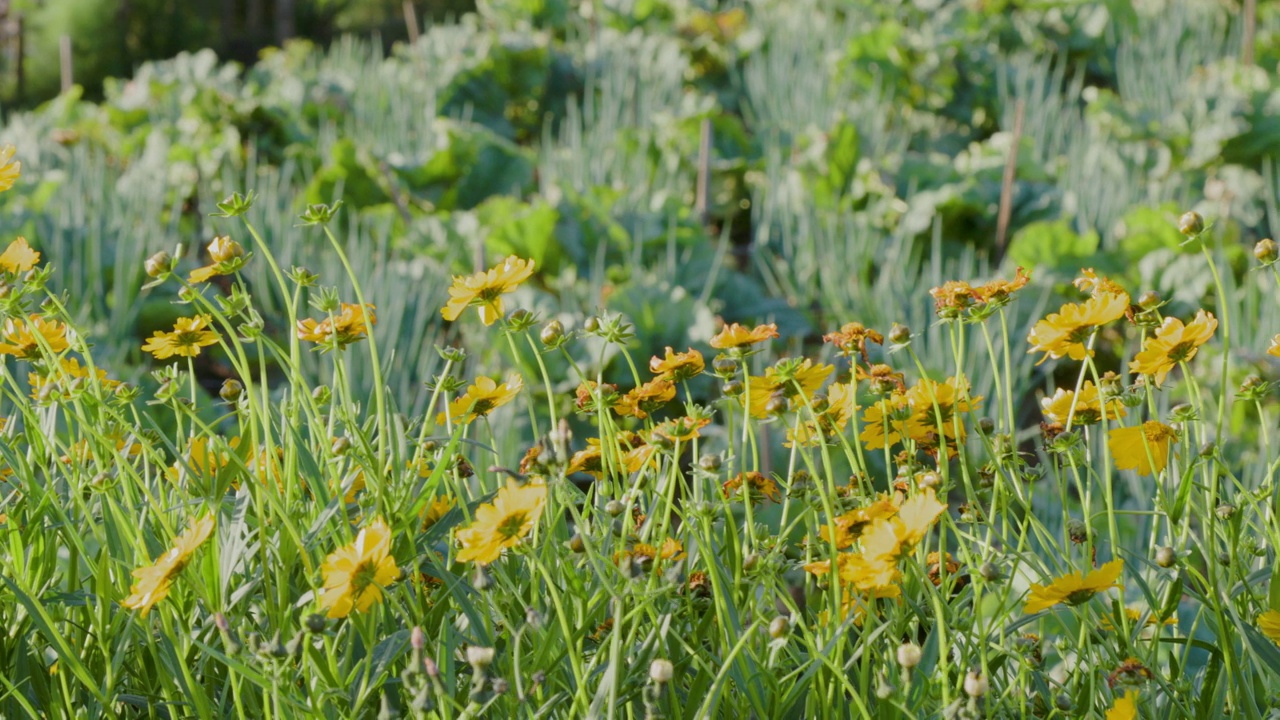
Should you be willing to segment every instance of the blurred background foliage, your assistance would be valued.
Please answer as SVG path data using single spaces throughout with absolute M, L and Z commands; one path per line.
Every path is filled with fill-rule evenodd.
M 0 139 L 20 146 L 25 180 L 1 199 L 0 232 L 25 235 L 51 259 L 87 324 L 100 332 L 102 361 L 126 378 L 146 375 L 140 340 L 181 311 L 168 288 L 139 293 L 145 256 L 180 246 L 193 267 L 213 233 L 233 230 L 207 215 L 226 194 L 254 189 L 260 196 L 252 219 L 285 264 L 303 264 L 338 283 L 337 263 L 293 219 L 306 203 L 343 201 L 342 233 L 371 287 L 406 411 L 426 402 L 421 383 L 439 362 L 432 346 L 469 340 L 438 316 L 449 278 L 512 253 L 535 259 L 543 271 L 517 304 L 570 324 L 600 311 L 622 313 L 636 326 L 636 354 L 659 353 L 665 345 L 702 347 L 722 320 L 777 322 L 792 350 L 815 348 L 822 333 L 855 319 L 885 331 L 895 320 L 936 335 L 927 289 L 953 278 L 979 280 L 1021 265 L 1033 269 L 1041 303 L 1022 303 L 1015 335 L 1052 302 L 1082 265 L 1112 274 L 1134 291 L 1154 288 L 1171 300 L 1170 313 L 1238 305 L 1242 338 L 1280 333 L 1280 314 L 1255 311 L 1270 298 L 1247 269 L 1248 247 L 1280 224 L 1280 81 L 1280 8 L 1263 2 L 1252 30 L 1234 0 L 757 0 L 717 3 L 688 0 L 483 0 L 475 9 L 416 2 L 422 37 L 408 43 L 402 2 L 294 1 L 297 37 L 275 48 L 273 38 L 223 32 L 219 2 L 178 13 L 176 2 L 49 2 L 24 10 L 57 37 L 57 17 L 83 27 L 74 34 L 77 86 L 29 110 L 10 112 Z M 1173 221 L 1187 208 L 1214 220 L 1216 251 L 1232 272 L 1227 297 L 1215 298 L 1200 261 L 1182 246 Z M 199 46 L 121 73 L 87 50 L 94 41 L 115 42 L 115 64 Z M 33 39 L 28 49 L 31 71 L 56 72 L 57 50 Z M 1028 399 L 1049 380 L 1027 358 L 1018 373 Z M 1275 370 L 1246 346 L 1235 367 L 1273 377 Z M 249 263 L 247 279 L 270 304 L 271 284 L 261 263 Z M 1012 157 L 1006 242 L 997 241 L 1002 192 Z M 931 368 L 947 365 L 940 335 L 924 343 Z M 625 363 L 601 355 L 609 378 L 630 382 Z M 212 355 L 203 373 L 212 388 L 226 371 Z M 1104 370 L 1120 368 L 1119 356 L 1100 359 Z M 96 31 L 128 20 L 126 33 Z M 268 27 L 273 2 L 258 5 Z M 93 72 L 106 76 L 95 99 Z

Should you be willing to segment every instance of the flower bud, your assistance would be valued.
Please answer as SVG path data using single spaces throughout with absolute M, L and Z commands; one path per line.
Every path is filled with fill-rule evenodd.
M 1177 562 L 1176 554 L 1173 548 L 1169 546 L 1162 546 L 1157 549 L 1155 555 L 1155 560 L 1158 565 L 1163 568 L 1170 568 Z
M 219 392 L 219 396 L 228 403 L 233 403 L 237 401 L 241 395 L 244 389 L 242 383 L 235 379 L 228 379 L 223 382 Z
M 601 325 L 600 320 L 597 316 L 592 316 L 587 318 L 583 325 L 583 329 L 589 333 L 595 333 L 599 331 Z
M 919 488 L 926 489 L 932 488 L 935 489 L 939 487 L 941 483 L 941 479 L 938 473 L 931 471 L 922 474 L 918 481 Z
M 768 632 L 771 638 L 776 639 L 780 639 L 786 636 L 790 628 L 790 621 L 784 616 L 779 615 L 772 620 L 768 628 Z
M 656 659 L 651 662 L 649 672 L 649 676 L 652 681 L 660 685 L 667 683 L 672 679 L 674 672 L 674 668 L 671 662 L 665 659 Z
M 244 249 L 239 243 L 230 239 L 229 236 L 216 236 L 213 240 L 207 247 L 208 252 L 215 263 L 224 263 L 244 256 Z
M 557 320 L 552 320 L 543 327 L 540 333 L 540 338 L 543 344 L 549 346 L 553 346 L 564 337 L 564 326 Z
M 611 517 L 617 517 L 625 511 L 625 507 L 621 501 L 615 499 L 606 503 L 605 510 Z
M 702 470 L 709 472 L 716 472 L 720 470 L 722 466 L 722 457 L 718 454 L 706 454 L 699 457 L 699 464 Z
M 922 656 L 922 650 L 917 644 L 907 642 L 899 646 L 896 653 L 897 662 L 902 668 L 910 670 L 917 666 L 921 662 Z
M 584 540 L 580 534 L 575 533 L 568 542 L 569 549 L 575 553 L 581 553 L 585 551 L 585 544 Z
M 778 415 L 787 411 L 789 407 L 789 402 L 783 393 L 774 393 L 767 402 L 766 407 L 766 412 L 771 415 Z
M 412 649 L 421 652 L 426 646 L 426 637 L 425 633 L 420 626 L 416 626 L 411 630 L 410 643 Z
M 911 338 L 911 332 L 908 327 L 894 322 L 887 336 L 891 343 L 900 345 L 909 342 Z
M 999 566 L 989 561 L 982 564 L 979 569 L 979 575 L 988 582 L 996 582 L 1003 579 L 1003 573 Z
M 144 268 L 148 276 L 154 279 L 162 277 L 171 271 L 173 262 L 172 257 L 167 251 L 161 251 L 154 254 L 147 259 L 144 264 Z
M 1280 257 L 1280 248 L 1275 241 L 1269 238 L 1266 238 L 1256 243 L 1254 249 L 1255 258 L 1261 263 L 1268 266 L 1276 262 Z
M 990 435 L 993 431 L 995 427 L 994 421 L 990 418 L 983 417 L 978 422 L 978 430 L 984 435 Z
M 989 683 L 987 678 L 979 672 L 975 670 L 968 673 L 965 678 L 964 683 L 964 689 L 967 695 L 973 698 L 981 698 L 986 694 L 989 688 Z
M 1204 219 L 1200 214 L 1194 211 L 1188 211 L 1181 216 L 1178 222 L 1178 229 L 1184 235 L 1190 237 L 1198 235 L 1204 230 Z
M 496 650 L 490 647 L 469 646 L 466 650 L 466 655 L 467 661 L 471 666 L 477 670 L 482 670 L 492 664 Z
M 1226 521 L 1231 519 L 1234 515 L 1236 511 L 1236 507 L 1233 504 L 1223 503 L 1216 508 L 1216 513 L 1219 519 Z
M 1140 295 L 1138 299 L 1138 305 L 1145 310 L 1152 310 L 1160 306 L 1162 299 L 1158 292 L 1151 290 L 1147 290 Z
M 324 632 L 327 621 L 324 615 L 313 613 L 307 616 L 304 621 L 305 628 L 310 632 L 314 634 L 318 634 Z
M 351 443 L 349 439 L 344 436 L 336 438 L 332 441 L 331 448 L 334 455 L 343 455 L 351 448 Z
M 1084 522 L 1078 519 L 1071 519 L 1068 523 L 1067 528 L 1068 534 L 1071 541 L 1076 544 L 1082 544 L 1088 540 L 1088 528 Z
M 731 358 L 721 356 L 716 358 L 712 364 L 714 372 L 719 376 L 727 378 L 735 375 L 737 370 L 737 362 Z

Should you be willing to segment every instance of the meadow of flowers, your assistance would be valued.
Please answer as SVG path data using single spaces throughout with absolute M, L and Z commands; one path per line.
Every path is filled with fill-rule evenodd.
M 310 205 L 297 222 L 346 269 L 341 279 L 280 265 L 247 214 L 257 197 L 250 191 L 219 202 L 200 267 L 162 251 L 146 260 L 147 290 L 173 286 L 180 317 L 140 345 L 158 363 L 147 391 L 95 363 L 93 332 L 77 326 L 37 239 L 11 238 L 0 256 L 4 416 L 0 492 L 0 701 L 7 715 L 41 717 L 1106 717 L 1272 717 L 1279 706 L 1280 574 L 1273 574 L 1279 537 L 1271 386 L 1232 358 L 1280 356 L 1280 338 L 1233 335 L 1229 304 L 1173 315 L 1159 296 L 1080 267 L 1067 302 L 1017 334 L 1008 318 L 1036 284 L 1022 267 L 997 277 L 951 279 L 929 290 L 948 367 L 931 371 L 921 359 L 923 328 L 871 327 L 844 317 L 803 354 L 786 353 L 775 325 L 722 324 L 703 351 L 686 347 L 638 358 L 623 316 L 542 317 L 521 305 L 521 289 L 540 282 L 537 263 L 514 255 L 453 281 L 440 316 L 465 331 L 440 353 L 425 412 L 407 413 L 387 378 L 406 369 L 371 333 L 385 309 L 370 304 L 335 228 L 341 205 Z M 1175 221 L 1220 298 L 1227 294 L 1208 224 L 1192 211 Z M 1014 363 L 1028 353 L 1058 378 L 1033 408 L 1016 388 Z M 262 311 L 243 271 L 262 263 L 285 305 L 280 319 Z M 1261 240 L 1246 273 L 1280 297 L 1276 243 Z M 214 353 L 234 369 L 214 394 L 198 384 L 195 361 Z M 0 190 L 20 181 L 21 165 L 11 145 L 0 152 Z M 364 353 L 375 377 L 371 394 L 354 389 L 348 368 Z M 501 452 L 518 421 L 535 439 L 518 455 Z M 604 356 L 621 357 L 625 381 L 605 378 Z M 973 376 L 992 378 L 986 398 L 971 391 Z M 1102 353 L 1123 359 L 1117 370 L 1100 369 Z M 306 355 L 318 355 L 327 372 L 309 372 Z

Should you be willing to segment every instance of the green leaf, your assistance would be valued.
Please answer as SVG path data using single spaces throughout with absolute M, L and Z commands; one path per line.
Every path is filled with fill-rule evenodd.
M 1008 254 L 1014 264 L 1028 268 L 1063 269 L 1069 268 L 1073 272 L 1080 267 L 1082 261 L 1098 250 L 1100 239 L 1097 233 L 1091 231 L 1083 235 L 1075 233 L 1065 220 L 1032 223 L 1021 229 L 1014 237 L 1010 244 Z

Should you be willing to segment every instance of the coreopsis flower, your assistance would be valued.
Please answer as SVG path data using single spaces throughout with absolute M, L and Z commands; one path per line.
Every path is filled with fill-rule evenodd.
M 214 276 L 230 274 L 238 270 L 242 263 L 236 261 L 241 260 L 245 254 L 243 247 L 228 236 L 216 236 L 207 247 L 212 262 L 208 265 L 193 270 L 189 276 L 189 282 L 194 283 L 201 283 L 207 281 Z
M 614 406 L 614 410 L 620 415 L 644 419 L 674 398 L 676 393 L 676 387 L 670 378 L 666 376 L 660 376 L 630 391 L 619 398 Z
M 436 423 L 443 426 L 449 420 L 459 424 L 468 424 L 480 417 L 486 416 L 495 409 L 512 401 L 519 393 L 523 387 L 523 379 L 518 375 L 512 374 L 501 384 L 488 377 L 481 376 L 459 396 L 449 403 L 447 411 L 438 414 Z
M 828 525 L 821 525 L 818 535 L 825 541 L 834 542 L 837 549 L 849 548 L 859 537 L 863 529 L 874 521 L 891 517 L 898 512 L 898 498 L 884 495 L 867 505 L 849 511 L 835 518 L 834 539 L 830 536 L 832 531 Z
M 974 293 L 980 303 L 984 304 L 999 305 L 1005 304 L 1011 299 L 1012 295 L 1027 285 L 1030 279 L 1030 275 L 1026 273 L 1023 267 L 1019 266 L 1016 270 L 1014 279 L 1009 281 L 996 279 L 974 289 Z
M 893 526 L 900 548 L 909 548 L 919 543 L 938 518 L 946 511 L 948 506 L 937 499 L 935 492 L 932 488 L 926 488 L 905 500 L 898 509 L 897 514 L 889 519 Z
M 1039 612 L 1060 604 L 1079 605 L 1089 600 L 1098 593 L 1113 588 L 1120 587 L 1117 581 L 1123 571 L 1123 559 L 1116 559 L 1084 575 L 1077 571 L 1055 579 L 1048 585 L 1033 584 L 1023 611 L 1029 614 Z
M 764 376 L 750 376 L 748 392 L 742 395 L 744 403 L 749 395 L 751 416 L 762 419 L 769 417 L 769 402 L 776 392 L 786 398 L 792 399 L 802 395 L 810 400 L 826 380 L 835 370 L 834 366 L 825 364 L 814 365 L 810 359 L 806 358 L 800 361 L 785 360 L 767 369 Z
M 824 342 L 830 343 L 840 349 L 842 354 L 849 355 L 856 351 L 860 354 L 864 362 L 870 364 L 867 347 L 868 341 L 883 345 L 884 339 L 882 334 L 866 327 L 857 321 L 844 324 L 838 331 L 823 336 Z
M 1268 638 L 1280 646 L 1280 611 L 1272 609 L 1260 614 L 1256 619 L 1256 623 L 1260 631 Z
M 91 376 L 88 366 L 82 366 L 77 358 L 60 358 L 58 362 L 59 372 L 48 368 L 43 372 L 32 372 L 28 374 L 28 381 L 32 389 L 31 398 L 38 399 L 45 388 L 51 386 L 63 386 L 78 379 L 89 380 Z M 100 368 L 95 368 L 93 375 L 106 392 L 111 392 L 121 385 L 120 381 L 108 378 L 106 371 Z
M 578 410 L 587 413 L 592 413 L 602 407 L 606 409 L 614 407 L 621 401 L 617 385 L 609 383 L 601 383 L 591 380 L 584 380 L 576 389 L 576 406 Z
M 213 345 L 219 341 L 217 335 L 210 329 L 211 317 L 206 314 L 192 317 L 180 318 L 175 322 L 172 332 L 157 332 L 143 345 L 142 350 L 150 353 L 157 359 L 162 360 L 177 356 L 192 358 L 199 355 L 202 347 Z
M 21 162 L 13 159 L 17 149 L 11 144 L 5 144 L 0 150 L 0 192 L 6 191 L 12 188 L 14 184 L 19 177 L 21 172 Z
M 747 488 L 752 504 L 758 504 L 764 499 L 768 499 L 774 502 L 780 502 L 781 498 L 780 492 L 776 482 L 770 477 L 755 471 L 747 471 L 736 475 L 723 483 L 723 491 L 727 499 L 743 488 Z
M 797 441 L 803 446 L 812 446 L 822 442 L 831 440 L 841 434 L 847 425 L 850 415 L 861 408 L 853 404 L 853 385 L 837 383 L 829 386 L 825 403 L 813 419 L 800 422 L 794 429 L 788 427 L 785 447 L 792 447 Z
M 423 510 L 420 531 L 424 532 L 433 525 L 443 518 L 454 506 L 454 500 L 450 497 L 446 495 L 440 495 L 433 499 Z
M 321 568 L 324 580 L 324 588 L 319 601 L 321 611 L 326 609 L 328 618 L 345 618 L 353 612 L 365 612 L 382 599 L 383 590 L 398 578 L 400 571 L 391 552 L 391 532 L 383 519 L 379 518 L 360 530 L 353 542 L 328 555 Z
M 13 355 L 19 359 L 31 359 L 40 356 L 42 340 L 52 353 L 61 352 L 69 347 L 68 334 L 69 330 L 66 325 L 56 320 L 47 320 L 37 314 L 30 314 L 27 319 L 11 318 L 6 320 L 0 334 L 0 354 Z
M 906 387 L 903 373 L 894 371 L 888 364 L 873 364 L 864 370 L 861 366 L 855 366 L 855 377 L 858 382 L 867 381 L 871 392 L 877 395 L 889 394 L 895 390 L 905 393 Z
M 674 538 L 667 538 L 660 548 L 646 543 L 635 543 L 628 553 L 619 553 L 615 555 L 615 562 L 622 560 L 624 555 L 628 555 L 633 559 L 645 558 L 657 561 L 677 561 L 685 558 L 687 554 L 684 550 L 682 543 Z
M 934 551 L 927 554 L 925 562 L 927 576 L 935 586 L 940 586 L 944 571 L 947 576 L 954 576 L 960 571 L 960 565 L 952 557 L 950 553 L 940 554 Z
M 504 487 L 498 491 L 492 503 L 483 504 L 476 511 L 475 518 L 471 525 L 457 533 L 457 540 L 463 546 L 456 559 L 461 562 L 476 562 L 487 565 L 498 559 L 503 550 L 513 547 L 523 538 L 530 533 L 538 521 L 546 500 L 547 492 L 545 482 L 540 478 L 535 478 L 522 487 L 510 478 Z
M 490 269 L 467 276 L 455 276 L 449 291 L 450 299 L 442 310 L 442 316 L 449 321 L 455 321 L 467 307 L 477 307 L 482 323 L 488 327 L 505 315 L 503 295 L 513 292 L 533 274 L 534 262 L 512 255 Z
M 358 304 L 341 303 L 337 314 L 319 320 L 308 318 L 297 321 L 296 333 L 299 339 L 320 344 L 324 350 L 335 348 L 342 350 L 348 346 L 368 336 L 372 325 L 376 325 L 377 321 L 374 304 L 366 304 L 362 307 Z M 364 321 L 367 312 L 368 322 Z
M 1053 313 L 1035 324 L 1027 338 L 1032 347 L 1028 353 L 1045 352 L 1041 363 L 1050 358 L 1058 359 L 1067 356 L 1074 360 L 1082 360 L 1092 352 L 1084 345 L 1096 329 L 1125 315 L 1129 305 L 1129 296 L 1125 293 L 1114 293 L 1104 289 L 1098 291 L 1088 300 L 1081 304 L 1071 303 L 1064 304 L 1057 313 Z
M 676 383 L 689 379 L 703 372 L 705 368 L 705 363 L 703 357 L 699 351 L 690 348 L 687 352 L 674 352 L 671 347 L 666 347 L 664 357 L 653 356 L 649 364 L 650 371 L 656 375 Z
M 214 528 L 215 516 L 211 513 L 199 519 L 193 519 L 185 531 L 176 538 L 168 551 L 156 559 L 152 565 L 135 569 L 132 574 L 135 580 L 131 588 L 131 594 L 121 603 L 124 607 L 140 610 L 143 617 L 158 603 L 168 596 L 174 578 L 188 565 L 193 554 L 210 536 Z
M 1280 334 L 1278 334 L 1272 338 L 1266 354 L 1276 357 L 1280 357 Z
M 656 467 L 656 456 L 659 450 L 657 446 L 648 443 L 643 435 L 633 432 L 621 432 L 616 435 L 622 455 L 622 464 L 628 473 L 635 473 L 646 467 Z
M 700 429 L 710 424 L 710 419 L 687 416 L 667 420 L 654 427 L 652 431 L 653 434 L 671 441 L 687 442 L 700 437 Z
M 39 261 L 42 254 L 32 249 L 24 237 L 19 237 L 9 244 L 0 256 L 0 269 L 15 275 L 30 271 Z
M 1128 295 L 1123 287 L 1104 276 L 1098 276 L 1092 268 L 1081 269 L 1081 276 L 1073 280 L 1073 285 L 1081 291 L 1096 296 L 1101 293 L 1108 293 L 1114 295 Z
M 736 322 L 726 326 L 709 341 L 710 347 L 718 349 L 728 349 L 754 345 L 772 338 L 780 337 L 775 323 L 763 324 L 751 329 L 746 328 Z
M 166 470 L 166 475 L 173 483 L 178 483 L 185 477 L 192 474 L 202 477 L 213 476 L 228 466 L 231 460 L 229 451 L 217 451 L 214 447 L 216 440 L 206 435 L 196 435 L 188 440 L 186 451 L 183 455 L 182 462 L 176 462 Z M 234 438 L 230 446 L 233 450 L 238 443 L 239 438 Z
M 973 397 L 968 396 L 968 382 L 961 383 L 956 377 L 950 377 L 944 382 L 939 382 L 923 377 L 906 392 L 907 399 L 916 414 L 908 427 L 908 432 L 915 441 L 927 443 L 937 431 L 940 424 L 943 433 L 948 439 L 963 442 L 966 436 L 963 422 L 957 421 L 955 414 L 970 412 L 980 406 L 983 400 L 983 396 Z
M 1082 385 L 1079 393 L 1058 387 L 1053 396 L 1041 399 L 1042 412 L 1048 421 L 1065 424 L 1070 416 L 1073 425 L 1091 425 L 1099 423 L 1103 418 L 1103 404 L 1099 390 L 1092 381 L 1085 381 Z M 1107 401 L 1105 416 L 1108 421 L 1114 421 L 1127 416 L 1127 409 L 1117 397 Z
M 930 295 L 935 299 L 935 310 L 940 317 L 947 318 L 957 317 L 963 312 L 978 302 L 978 293 L 966 281 L 946 281 L 942 286 L 930 289 Z
M 1152 376 L 1156 386 L 1160 386 L 1171 369 L 1179 363 L 1194 358 L 1199 348 L 1211 338 L 1216 330 L 1218 323 L 1213 314 L 1200 310 L 1192 321 L 1186 324 L 1174 317 L 1167 317 L 1153 336 L 1147 339 L 1141 352 L 1136 355 L 1129 367 L 1131 372 Z
M 1170 442 L 1177 442 L 1177 436 L 1172 428 L 1158 421 L 1152 420 L 1137 426 L 1115 428 L 1108 433 L 1108 446 L 1119 469 L 1132 469 L 1143 475 L 1162 472 L 1167 465 Z
M 588 438 L 588 448 L 577 452 L 572 456 L 566 470 L 567 474 L 582 472 L 593 475 L 598 479 L 602 477 L 604 470 L 602 450 L 598 438 Z
M 859 439 L 868 450 L 876 450 L 894 446 L 910 436 L 909 426 L 916 413 L 905 393 L 895 391 L 867 408 L 863 415 L 862 428 Z
M 1137 690 L 1127 690 L 1123 697 L 1117 697 L 1114 701 L 1112 707 L 1108 709 L 1105 716 L 1105 720 L 1135 720 L 1138 716 L 1137 702 L 1139 698 L 1139 694 Z

